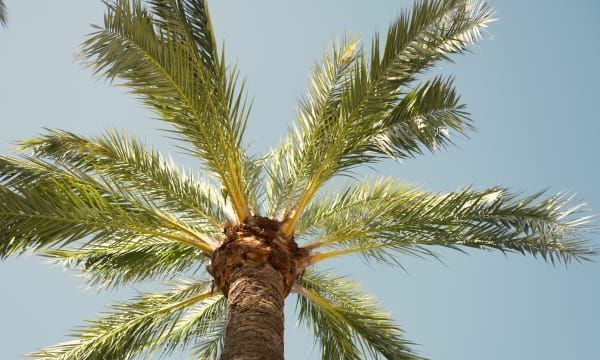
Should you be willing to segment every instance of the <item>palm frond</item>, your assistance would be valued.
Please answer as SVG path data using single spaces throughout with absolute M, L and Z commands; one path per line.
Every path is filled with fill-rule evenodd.
M 58 264 L 67 269 L 79 271 L 89 284 L 99 289 L 112 288 L 129 283 L 150 280 L 171 280 L 184 274 L 196 274 L 202 270 L 208 258 L 198 249 L 175 242 L 159 238 L 144 238 L 123 242 L 119 240 L 106 240 L 99 244 L 92 244 L 79 248 L 48 249 L 41 253 L 53 263 Z
M 176 215 L 178 219 L 201 228 L 207 232 L 221 233 L 223 225 L 227 219 L 223 210 L 224 205 L 221 200 L 221 196 L 211 185 L 192 174 L 180 171 L 174 163 L 162 156 L 155 149 L 147 149 L 140 141 L 126 136 L 123 132 L 109 131 L 106 135 L 92 139 L 61 131 L 52 131 L 42 136 L 21 143 L 21 149 L 32 149 L 35 156 L 67 164 L 71 167 L 95 176 L 101 176 L 149 200 L 159 208 Z
M 7 18 L 7 10 L 3 0 L 0 0 L 0 25 L 5 26 L 6 26 Z
M 368 179 L 360 183 L 348 187 L 337 193 L 327 193 L 314 200 L 307 208 L 299 222 L 296 234 L 300 239 L 305 238 L 312 240 L 321 239 L 327 234 L 335 235 L 332 233 L 333 228 L 327 228 L 331 220 L 341 225 L 344 218 L 350 220 L 354 214 L 359 214 L 363 211 L 368 211 L 376 215 L 384 213 L 390 205 L 403 200 L 401 195 L 413 193 L 416 189 L 412 186 L 390 178 L 383 178 L 375 181 Z
M 512 195 L 507 189 L 496 187 L 480 191 L 467 189 L 445 194 L 429 193 L 388 180 L 362 184 L 351 188 L 336 197 L 325 198 L 307 211 L 308 216 L 303 227 L 306 234 L 319 239 L 308 245 L 309 249 L 332 247 L 329 251 L 313 255 L 312 262 L 350 253 L 359 253 L 367 259 L 397 263 L 397 252 L 415 255 L 434 255 L 428 246 L 435 245 L 458 249 L 465 247 L 525 253 L 541 257 L 547 261 L 568 263 L 573 260 L 586 260 L 597 252 L 581 240 L 582 233 L 588 230 L 587 224 L 590 218 L 581 215 L 582 205 L 572 205 L 572 197 L 560 194 L 544 198 L 543 192 L 527 196 Z
M 380 51 L 379 36 L 375 35 L 372 48 L 370 74 L 373 85 L 377 90 L 384 90 L 382 96 L 388 96 L 397 92 L 399 88 L 415 80 L 417 76 L 434 66 L 436 62 L 442 60 L 451 61 L 449 55 L 463 53 L 481 38 L 482 32 L 490 22 L 495 21 L 493 12 L 484 1 L 462 0 L 423 0 L 415 3 L 410 12 L 404 11 L 390 27 L 387 33 L 384 49 Z
M 186 281 L 165 292 L 141 294 L 132 301 L 121 303 L 111 306 L 111 311 L 79 328 L 71 335 L 78 339 L 43 349 L 29 355 L 35 359 L 122 359 L 131 359 L 138 355 L 162 349 L 169 352 L 197 341 L 196 336 L 201 336 L 211 330 L 213 321 L 221 317 L 225 307 L 220 295 L 211 293 L 209 281 Z M 214 303 L 222 304 L 215 308 Z
M 119 188 L 117 184 L 109 185 L 82 173 L 32 158 L 19 159 L 0 157 L 0 226 L 3 230 L 0 234 L 0 257 L 48 246 L 62 246 L 85 238 L 87 244 L 100 243 L 108 239 L 117 239 L 122 242 L 156 237 L 178 242 L 201 249 L 205 254 L 210 254 L 215 241 L 196 230 L 180 222 Z
M 436 76 L 434 79 L 423 83 L 407 92 L 402 99 L 382 122 L 382 132 L 376 136 L 374 142 L 379 150 L 392 157 L 400 159 L 412 157 L 423 152 L 422 148 L 433 151 L 452 143 L 451 132 L 455 132 L 460 135 L 465 135 L 467 131 L 473 128 L 467 113 L 454 88 L 452 79 L 444 79 Z
M 176 133 L 194 147 L 188 151 L 198 156 L 207 168 L 222 184 L 229 194 L 239 221 L 249 215 L 247 195 L 244 191 L 248 188 L 244 183 L 243 170 L 251 160 L 245 154 L 241 143 L 249 109 L 246 103 L 243 88 L 237 85 L 238 76 L 236 69 L 228 69 L 217 51 L 205 1 L 199 0 L 176 1 L 172 0 L 150 1 L 147 8 L 138 0 L 118 0 L 108 3 L 103 26 L 90 36 L 83 46 L 83 53 L 98 74 L 110 79 L 120 79 L 122 85 L 129 87 L 148 106 L 159 114 L 161 119 L 173 125 Z
M 222 351 L 224 344 L 227 324 L 226 307 L 226 299 L 220 296 L 219 301 L 220 302 L 213 305 L 215 309 L 210 325 L 207 325 L 207 331 L 203 332 L 200 336 L 196 336 L 196 343 L 192 349 L 192 353 L 196 358 L 204 360 L 220 360 Z
M 152 347 L 157 349 L 166 355 L 171 354 L 178 350 L 189 350 L 196 358 L 204 360 L 218 360 L 221 354 L 227 321 L 226 317 L 227 301 L 225 297 L 218 295 L 205 300 L 201 303 L 190 309 L 189 314 L 178 321 L 168 334 L 163 335 L 162 337 L 154 342 Z
M 271 216 L 283 216 L 284 212 L 289 212 L 292 202 L 297 199 L 300 194 L 300 190 L 308 187 L 308 178 L 300 175 L 316 171 L 309 169 L 322 160 L 315 157 L 318 153 L 317 149 L 310 148 L 322 146 L 316 141 L 320 136 L 327 135 L 328 125 L 335 121 L 341 100 L 341 95 L 347 82 L 351 80 L 351 74 L 359 53 L 357 41 L 343 37 L 339 43 L 333 42 L 331 50 L 324 55 L 321 65 L 314 66 L 308 98 L 301 103 L 301 110 L 299 114 L 301 120 L 287 140 L 272 152 L 267 170 L 269 175 L 268 194 L 268 205 Z
M 208 71 L 214 73 L 215 77 L 219 66 L 219 56 L 215 38 L 206 1 L 200 0 L 149 0 L 148 3 L 152 10 L 158 28 L 168 33 L 176 39 L 181 40 L 181 45 L 189 47 L 189 52 L 193 57 L 192 61 L 196 62 L 199 67 L 204 68 Z
M 433 149 L 447 143 L 446 129 L 452 128 L 460 133 L 469 128 L 464 109 L 448 80 L 437 79 L 409 88 L 417 76 L 440 60 L 447 59 L 450 54 L 461 53 L 479 39 L 481 31 L 492 20 L 492 13 L 484 3 L 477 3 L 467 0 L 430 0 L 416 3 L 410 15 L 404 13 L 389 29 L 385 46 L 381 51 L 378 36 L 374 37 L 369 60 L 362 50 L 334 51 L 333 61 L 327 56 L 322 67 L 314 72 L 308 97 L 300 105 L 298 118 L 299 124 L 275 153 L 275 161 L 285 164 L 274 169 L 279 179 L 271 186 L 282 189 L 271 190 L 277 200 L 273 202 L 274 212 L 279 212 L 280 203 L 285 203 L 283 232 L 291 236 L 303 211 L 320 187 L 333 176 L 346 173 L 356 166 L 378 160 L 384 156 L 407 157 L 419 152 L 421 146 Z
M 404 360 L 412 360 L 423 359 L 410 350 L 411 343 L 402 338 L 403 332 L 391 319 L 388 313 L 380 309 L 378 305 L 373 299 L 361 292 L 357 284 L 327 273 L 320 273 L 309 268 L 301 280 L 301 286 L 297 286 L 295 290 L 298 294 L 297 309 L 300 322 L 305 323 L 315 335 L 321 346 L 322 359 L 326 360 L 337 359 L 364 359 L 370 356 L 376 359 L 383 357 L 387 359 Z

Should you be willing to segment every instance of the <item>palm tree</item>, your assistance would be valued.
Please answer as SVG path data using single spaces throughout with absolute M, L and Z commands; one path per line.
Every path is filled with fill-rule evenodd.
M 390 178 L 353 183 L 343 190 L 330 192 L 322 187 L 333 179 L 387 158 L 404 159 L 451 145 L 451 136 L 464 134 L 473 127 L 450 78 L 425 76 L 435 64 L 468 50 L 494 16 L 486 4 L 463 0 L 427 0 L 418 2 L 391 25 L 384 42 L 376 34 L 367 53 L 356 39 L 343 38 L 326 53 L 321 64 L 314 68 L 309 92 L 299 105 L 297 122 L 283 142 L 264 157 L 248 156 L 242 140 L 250 109 L 236 68 L 225 65 L 223 52 L 217 48 L 206 3 L 202 0 L 119 0 L 108 2 L 104 23 L 85 41 L 81 53 L 97 74 L 124 85 L 171 126 L 184 151 L 202 160 L 206 179 L 184 170 L 136 139 L 115 130 L 94 138 L 54 130 L 20 144 L 21 156 L 0 158 L 0 258 L 37 251 L 70 269 L 81 271 L 93 286 L 116 287 L 147 280 L 168 281 L 168 290 L 143 294 L 130 301 L 113 305 L 110 311 L 75 331 L 75 340 L 31 353 L 37 359 L 126 359 L 156 351 L 168 354 L 187 347 L 200 359 L 283 359 L 283 305 L 290 292 L 297 296 L 298 317 L 316 336 L 324 359 L 363 359 L 370 356 L 391 359 L 419 360 L 400 327 L 355 283 L 338 275 L 317 270 L 314 264 L 354 253 L 363 260 L 398 265 L 398 255 L 436 256 L 433 247 L 492 249 L 540 256 L 551 263 L 585 260 L 596 253 L 580 239 L 589 221 L 567 194 L 521 196 L 499 187 L 482 190 L 464 189 L 449 193 L 431 193 Z

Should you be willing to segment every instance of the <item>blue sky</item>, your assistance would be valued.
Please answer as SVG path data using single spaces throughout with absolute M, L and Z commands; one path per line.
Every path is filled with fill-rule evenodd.
M 469 55 L 457 57 L 454 64 L 443 64 L 433 72 L 455 75 L 457 86 L 479 130 L 468 139 L 458 139 L 456 148 L 401 163 L 389 161 L 363 173 L 393 175 L 435 191 L 451 190 L 469 184 L 477 188 L 500 185 L 524 192 L 572 190 L 596 212 L 600 212 L 599 122 L 598 101 L 600 78 L 600 3 L 593 0 L 505 1 L 492 1 L 500 20 L 490 26 L 490 35 Z M 407 271 L 364 265 L 355 257 L 329 264 L 335 271 L 355 277 L 391 311 L 423 355 L 440 360 L 596 359 L 600 356 L 597 344 L 600 333 L 600 266 L 598 262 L 553 267 L 542 261 L 521 256 L 469 251 L 469 255 L 442 250 L 444 264 L 428 259 L 400 258 Z M 164 150 L 190 168 L 200 168 L 196 160 L 179 155 L 158 129 L 165 127 L 122 89 L 91 78 L 90 71 L 73 61 L 79 44 L 91 29 L 89 23 L 100 23 L 104 11 L 100 1 L 64 0 L 60 1 L 6 0 L 10 14 L 9 29 L 0 31 L 0 150 L 8 154 L 12 142 L 39 134 L 44 127 L 65 129 L 87 135 L 98 134 L 109 128 L 126 129 Z M 247 139 L 254 153 L 264 152 L 280 139 L 293 119 L 296 101 L 305 92 L 310 68 L 333 38 L 348 31 L 363 38 L 367 44 L 374 30 L 383 31 L 409 1 L 244 1 L 223 0 L 210 2 L 218 38 L 225 39 L 229 62 L 238 61 L 255 101 Z M 105 293 L 87 289 L 82 280 L 33 256 L 0 262 L 0 359 L 20 359 L 23 353 L 64 340 L 67 331 L 102 310 L 107 303 L 130 296 L 136 289 Z M 295 328 L 294 301 L 287 301 L 286 358 L 292 360 L 320 358 L 304 328 Z M 590 238 L 598 247 L 600 238 L 594 234 Z

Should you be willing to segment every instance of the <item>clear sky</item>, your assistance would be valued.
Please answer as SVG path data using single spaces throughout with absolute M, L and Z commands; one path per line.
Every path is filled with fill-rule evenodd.
M 600 4 L 597 0 L 548 1 L 493 0 L 500 21 L 492 24 L 489 37 L 469 55 L 455 58 L 457 64 L 444 64 L 434 71 L 456 75 L 456 84 L 479 130 L 468 139 L 458 139 L 456 148 L 401 163 L 386 162 L 368 172 L 398 176 L 435 191 L 452 190 L 465 184 L 480 187 L 503 185 L 518 191 L 571 189 L 596 212 L 600 212 L 599 180 L 600 128 L 598 105 L 600 74 Z M 423 355 L 439 360 L 600 359 L 600 262 L 553 267 L 541 261 L 516 255 L 470 251 L 468 255 L 442 250 L 444 264 L 428 259 L 400 258 L 407 271 L 364 265 L 356 258 L 330 264 L 337 272 L 354 276 L 391 311 Z M 91 29 L 89 23 L 100 23 L 104 11 L 100 0 L 7 0 L 10 28 L 0 31 L 0 150 L 6 155 L 12 142 L 39 134 L 43 127 L 69 130 L 91 136 L 111 127 L 125 129 L 170 152 L 188 167 L 199 168 L 198 161 L 178 155 L 159 130 L 165 127 L 128 94 L 101 81 L 92 80 L 89 71 L 73 60 L 79 44 Z M 230 62 L 238 60 L 255 102 L 247 139 L 256 154 L 276 144 L 293 120 L 296 101 L 306 90 L 310 65 L 319 58 L 331 39 L 347 30 L 364 38 L 367 44 L 374 30 L 383 31 L 409 0 L 351 1 L 265 1 L 215 0 L 210 3 L 218 37 L 225 40 Z M 102 310 L 105 304 L 130 296 L 135 289 L 104 293 L 87 290 L 83 281 L 35 257 L 11 259 L 0 264 L 0 359 L 21 359 L 23 353 L 64 340 L 67 331 Z M 294 301 L 287 301 L 286 358 L 292 360 L 320 358 L 304 328 L 297 328 L 293 313 Z M 599 246 L 598 235 L 590 237 Z

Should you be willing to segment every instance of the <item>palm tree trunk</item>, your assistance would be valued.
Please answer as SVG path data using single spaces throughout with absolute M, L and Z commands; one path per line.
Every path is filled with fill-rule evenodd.
M 208 270 L 214 278 L 215 286 L 225 294 L 228 300 L 228 323 L 225 336 L 225 342 L 221 360 L 284 360 L 284 316 L 283 312 L 284 300 L 289 293 L 295 280 L 301 273 L 308 263 L 308 250 L 298 247 L 293 238 L 282 238 L 280 231 L 280 222 L 260 216 L 247 217 L 242 224 L 225 224 L 225 237 L 219 247 L 214 250 Z
M 281 273 L 273 268 L 270 264 L 256 263 L 245 261 L 231 273 L 229 280 L 228 303 L 228 323 L 225 338 L 225 344 L 221 360 L 284 360 L 284 316 L 283 312 L 285 295 L 284 282 Z

